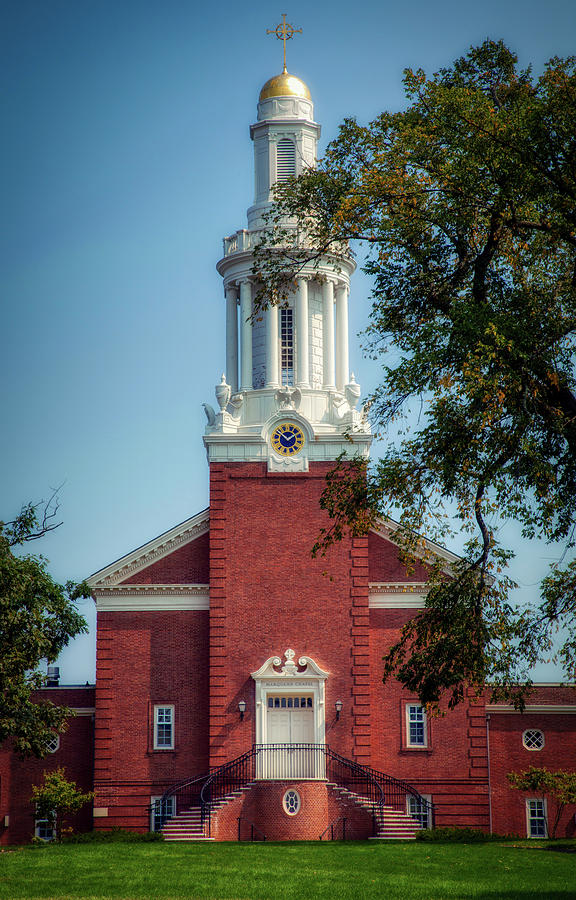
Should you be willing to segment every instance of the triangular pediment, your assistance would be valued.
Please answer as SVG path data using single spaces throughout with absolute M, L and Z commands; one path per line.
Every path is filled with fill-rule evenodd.
M 391 519 L 379 519 L 371 530 L 368 538 L 372 538 L 373 547 L 376 548 L 381 540 L 381 548 L 384 552 L 384 556 L 388 557 L 387 563 L 398 568 L 398 573 L 390 573 L 391 578 L 370 577 L 370 581 L 399 580 L 400 570 L 404 568 L 398 558 L 398 543 L 394 537 L 394 533 L 401 527 L 398 522 Z M 414 580 L 426 582 L 428 577 L 428 567 L 433 559 L 439 561 L 443 572 L 449 576 L 453 576 L 453 567 L 461 558 L 435 542 L 422 537 L 421 548 L 416 550 L 416 568 L 417 574 Z M 371 563 L 374 564 L 374 560 L 370 559 Z
M 188 519 L 93 574 L 87 580 L 88 585 L 96 592 L 100 589 L 107 589 L 124 585 L 128 586 L 136 584 L 158 583 L 158 579 L 149 574 L 162 561 L 182 553 L 183 549 L 207 535 L 209 531 L 209 510 L 207 509 Z M 167 580 L 165 576 L 159 580 L 165 583 L 179 584 L 181 579 L 171 578 Z M 199 579 L 193 579 L 197 584 Z

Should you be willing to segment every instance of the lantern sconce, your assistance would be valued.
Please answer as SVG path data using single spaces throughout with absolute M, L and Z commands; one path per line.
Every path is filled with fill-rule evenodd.
M 336 721 L 340 720 L 340 715 L 343 707 L 343 703 L 340 699 L 335 702 L 336 716 Z
M 244 718 L 245 713 L 246 709 L 246 701 L 241 699 L 238 703 L 238 708 L 240 715 L 241 722 Z

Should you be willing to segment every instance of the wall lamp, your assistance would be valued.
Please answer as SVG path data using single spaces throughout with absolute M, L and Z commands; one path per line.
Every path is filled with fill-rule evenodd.
M 340 720 L 340 715 L 343 707 L 343 703 L 340 699 L 335 702 L 336 716 L 336 721 Z
M 240 715 L 241 722 L 244 718 L 245 713 L 246 709 L 246 701 L 241 699 L 238 703 L 238 708 Z

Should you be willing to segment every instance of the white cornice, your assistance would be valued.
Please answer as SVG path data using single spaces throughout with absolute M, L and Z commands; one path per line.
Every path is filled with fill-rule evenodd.
M 207 595 L 209 591 L 209 584 L 121 584 L 117 585 L 99 587 L 94 590 L 95 595 L 99 598 L 113 597 L 164 596 L 170 595 L 189 596 L 200 596 Z
M 195 516 L 183 522 L 104 568 L 96 572 L 87 579 L 88 584 L 95 592 L 101 588 L 117 586 L 126 579 L 173 552 L 177 549 L 205 534 L 209 529 L 209 511 L 205 510 Z
M 418 582 L 404 583 L 369 583 L 369 608 L 378 609 L 387 609 L 391 608 L 404 609 L 413 609 L 424 608 L 428 587 L 426 583 Z
M 129 612 L 138 611 L 209 610 L 209 590 L 207 585 L 131 585 L 94 590 L 97 612 L 114 612 L 118 611 Z

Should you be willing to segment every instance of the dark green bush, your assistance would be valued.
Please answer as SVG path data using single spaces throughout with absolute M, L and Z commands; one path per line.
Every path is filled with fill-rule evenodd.
M 467 827 L 463 828 L 449 827 L 444 828 L 424 829 L 416 833 L 416 841 L 433 842 L 468 843 L 498 841 L 518 839 L 518 835 L 501 835 L 493 833 L 491 834 Z
M 118 843 L 151 842 L 161 841 L 164 839 L 161 833 L 150 832 L 140 833 L 116 827 L 110 829 L 93 831 L 85 833 L 67 835 L 62 839 L 62 843 L 72 843 L 76 844 L 93 843 Z

